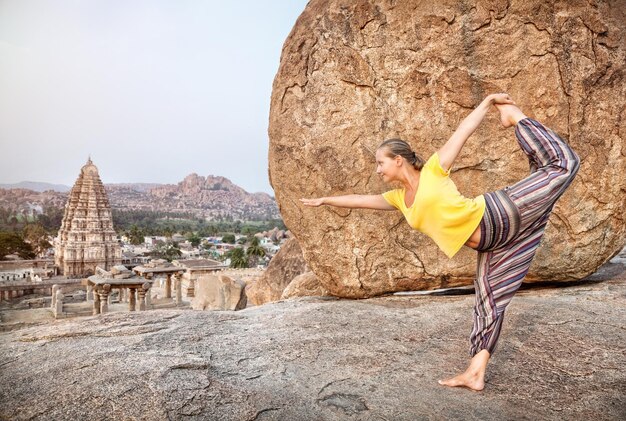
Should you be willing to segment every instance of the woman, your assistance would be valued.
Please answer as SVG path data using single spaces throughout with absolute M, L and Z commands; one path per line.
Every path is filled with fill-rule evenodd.
M 478 264 L 475 282 L 476 295 L 470 353 L 472 357 L 466 372 L 438 383 L 448 386 L 462 386 L 482 391 L 487 364 L 495 349 L 502 325 L 505 309 L 527 272 L 543 234 L 548 218 L 555 203 L 572 181 L 579 168 L 579 158 L 556 133 L 524 115 L 507 93 L 488 95 L 462 122 L 447 142 L 425 162 L 403 140 L 393 139 L 383 142 L 376 152 L 377 172 L 385 182 L 400 182 L 404 188 L 389 191 L 381 195 L 350 195 L 301 200 L 305 206 L 329 205 L 338 207 L 389 210 L 399 209 L 412 227 L 426 233 L 451 259 L 464 244 L 478 251 Z M 491 105 L 495 105 L 500 113 L 500 120 L 504 128 L 514 126 L 518 143 L 529 159 L 531 174 L 523 180 L 511 186 L 470 199 L 463 197 L 449 177 L 450 169 L 466 141 L 483 120 Z

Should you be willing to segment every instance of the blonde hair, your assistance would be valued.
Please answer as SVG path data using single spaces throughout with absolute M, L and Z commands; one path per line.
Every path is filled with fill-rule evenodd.
M 385 148 L 387 151 L 386 155 L 392 158 L 396 156 L 400 156 L 416 169 L 421 171 L 423 167 L 425 162 L 423 158 L 415 153 L 411 148 L 409 144 L 405 141 L 400 139 L 395 138 L 393 139 L 389 139 L 384 141 L 377 149 L 381 149 Z

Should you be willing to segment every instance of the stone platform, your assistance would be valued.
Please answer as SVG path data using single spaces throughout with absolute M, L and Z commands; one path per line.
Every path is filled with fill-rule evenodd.
M 566 419 L 626 420 L 626 256 L 624 252 L 587 281 L 563 287 L 520 290 L 509 308 L 500 346 L 490 364 L 485 391 L 479 393 L 439 386 L 436 381 L 466 368 L 473 295 L 389 296 L 363 300 L 344 300 L 310 297 L 278 302 L 234 312 L 201 312 L 174 310 L 111 313 L 99 316 L 62 320 L 0 334 L 0 419 L 285 420 L 393 420 L 437 419 L 480 420 L 521 419 L 561 420 Z

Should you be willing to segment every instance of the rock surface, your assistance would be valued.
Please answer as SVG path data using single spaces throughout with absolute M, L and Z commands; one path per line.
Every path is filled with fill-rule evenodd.
M 439 386 L 435 381 L 466 368 L 473 295 L 433 296 L 390 296 L 361 300 L 300 298 L 232 312 L 157 311 L 118 313 L 53 322 L 0 334 L 0 419 L 23 420 L 29 419 L 256 420 L 395 420 L 438 419 L 481 420 L 526 419 L 556 420 L 571 419 L 618 420 L 626 419 L 626 252 L 586 282 L 564 288 L 522 289 L 510 304 L 499 347 L 490 364 L 485 391 L 478 393 Z
M 195 285 L 195 291 L 191 306 L 195 310 L 239 310 L 245 308 L 247 304 L 247 300 L 245 292 L 245 283 L 239 279 L 235 279 L 225 275 L 206 275 L 198 278 Z
M 272 259 L 262 276 L 247 285 L 246 290 L 246 294 L 252 305 L 259 305 L 280 299 L 283 291 L 292 280 L 297 276 L 307 271 L 308 268 L 297 240 L 294 238 L 289 238 L 281 247 L 281 248 Z
M 284 290 L 280 298 L 283 299 L 287 299 L 297 297 L 320 296 L 330 296 L 329 292 L 323 287 L 316 276 L 313 272 L 306 272 L 295 277 Z
M 399 212 L 302 207 L 297 198 L 349 194 L 378 194 L 390 189 L 375 174 L 374 152 L 382 140 L 392 137 L 405 138 L 425 159 L 445 143 L 460 122 L 488 93 L 507 91 L 528 115 L 545 123 L 569 140 L 583 161 L 578 177 L 556 206 L 527 281 L 581 279 L 594 271 L 624 246 L 626 227 L 623 210 L 626 205 L 626 37 L 626 1 L 601 2 L 577 0 L 564 2 L 485 0 L 469 3 L 456 1 L 428 2 L 421 1 L 379 2 L 336 0 L 311 0 L 300 17 L 283 47 L 280 67 L 273 85 L 270 118 L 270 177 L 284 221 L 298 239 L 310 267 L 334 296 L 365 297 L 391 291 L 444 287 L 472 283 L 476 254 L 467 248 L 450 261 L 426 236 L 410 230 Z M 509 185 L 528 175 L 528 163 L 518 147 L 512 129 L 502 129 L 493 111 L 467 143 L 456 163 L 452 177 L 463 194 L 471 197 Z

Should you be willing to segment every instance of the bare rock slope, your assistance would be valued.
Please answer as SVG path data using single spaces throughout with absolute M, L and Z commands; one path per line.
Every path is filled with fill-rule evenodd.
M 470 3 L 455 1 L 428 2 L 422 1 L 381 2 L 337 0 L 311 0 L 299 18 L 283 48 L 280 66 L 274 82 L 270 115 L 270 177 L 284 221 L 300 242 L 307 264 L 334 296 L 365 297 L 406 289 L 422 289 L 471 283 L 475 268 L 475 254 L 467 248 L 451 261 L 428 238 L 410 230 L 399 213 L 325 208 L 304 209 L 296 199 L 352 193 L 377 194 L 389 190 L 375 174 L 374 151 L 383 139 L 401 136 L 426 158 L 444 144 L 462 119 L 488 93 L 508 91 L 525 112 L 563 135 L 583 159 L 578 177 L 556 207 L 527 280 L 571 280 L 586 277 L 623 248 L 626 229 L 623 210 L 626 205 L 626 26 L 626 2 L 482 0 Z M 469 141 L 456 164 L 451 178 L 468 198 L 509 185 L 528 174 L 528 162 L 517 146 L 512 129 L 502 129 L 493 113 Z
M 561 420 L 566 419 L 622 420 L 626 418 L 626 329 L 626 255 L 622 255 L 592 278 L 603 281 L 562 288 L 520 291 L 510 306 L 501 341 L 490 366 L 485 390 L 480 393 L 441 387 L 435 381 L 466 368 L 473 296 L 391 296 L 360 300 L 299 298 L 233 312 L 155 311 L 113 314 L 64 320 L 0 334 L 0 419 L 23 420 L 55 419 L 196 420 L 384 420 L 447 419 L 480 420 L 523 419 Z

